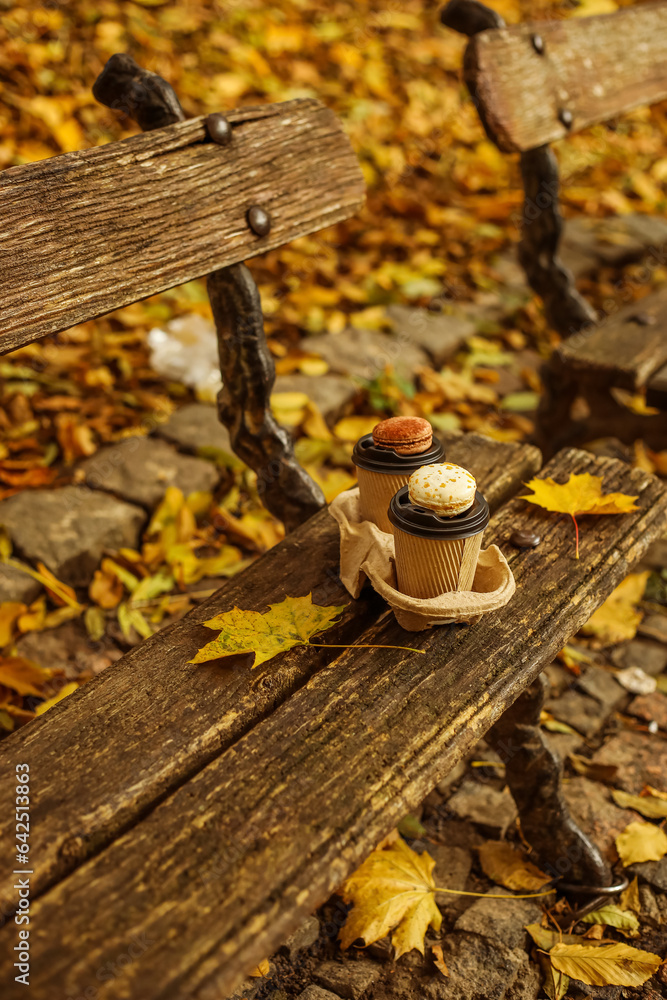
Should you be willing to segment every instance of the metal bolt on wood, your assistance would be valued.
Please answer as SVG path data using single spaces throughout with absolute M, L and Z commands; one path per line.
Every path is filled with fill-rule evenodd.
M 259 206 L 251 206 L 247 212 L 247 217 L 248 225 L 255 234 L 261 237 L 268 235 L 271 229 L 271 219 L 267 211 Z
M 206 127 L 207 133 L 211 140 L 220 145 L 228 145 L 232 139 L 232 128 L 230 123 L 226 117 L 219 113 L 212 113 L 206 117 Z

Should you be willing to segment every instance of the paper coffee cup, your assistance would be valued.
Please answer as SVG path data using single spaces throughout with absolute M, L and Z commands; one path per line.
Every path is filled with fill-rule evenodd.
M 424 465 L 443 462 L 445 458 L 444 448 L 441 442 L 435 440 L 426 452 L 410 455 L 401 455 L 391 449 L 377 447 L 374 443 L 372 435 L 368 434 L 361 438 L 355 446 L 352 457 L 357 469 L 360 503 L 362 518 L 373 522 L 384 532 L 393 533 L 394 529 L 388 517 L 388 509 L 391 499 L 402 487 L 406 486 L 412 473 Z
M 388 515 L 394 529 L 395 557 L 398 591 L 412 597 L 426 599 L 450 592 L 471 590 L 484 532 L 489 520 L 488 504 L 480 492 L 476 492 L 472 507 L 462 514 L 447 518 L 411 503 L 406 485 L 391 500 Z

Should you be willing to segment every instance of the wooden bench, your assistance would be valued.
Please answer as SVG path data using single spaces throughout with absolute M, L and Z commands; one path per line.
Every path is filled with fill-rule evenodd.
M 444 24 L 471 37 L 464 58 L 464 77 L 488 135 L 503 151 L 520 153 L 525 196 L 519 257 L 534 290 L 542 297 L 548 322 L 565 339 L 543 371 L 544 391 L 538 417 L 538 442 L 546 455 L 569 443 L 613 435 L 630 444 L 639 437 L 657 449 L 667 446 L 667 413 L 636 414 L 614 396 L 613 389 L 645 392 L 648 405 L 667 411 L 667 289 L 662 288 L 637 303 L 628 304 L 601 320 L 576 290 L 572 277 L 558 256 L 563 224 L 558 203 L 559 166 L 548 144 L 641 106 L 667 99 L 667 1 L 629 7 L 608 15 L 506 26 L 498 14 L 474 0 L 451 0 L 441 14 Z M 667 246 L 655 246 L 647 256 L 646 283 L 650 283 L 653 270 L 667 261 Z M 575 418 L 572 410 L 578 400 L 585 402 L 589 416 Z
M 606 489 L 638 495 L 639 510 L 628 515 L 587 519 L 577 562 L 570 523 L 512 496 L 541 465 L 541 454 L 531 445 L 500 444 L 475 435 L 446 439 L 447 458 L 472 470 L 495 512 L 485 539 L 503 546 L 516 577 L 517 591 L 509 606 L 472 627 L 452 626 L 406 634 L 381 599 L 370 590 L 349 601 L 338 577 L 338 529 L 325 510 L 318 511 L 247 570 L 224 584 L 206 603 L 136 647 L 99 676 L 0 744 L 2 771 L 13 777 L 17 763 L 30 765 L 30 868 L 17 876 L 8 850 L 0 874 L 0 969 L 5 997 L 23 997 L 26 987 L 15 981 L 17 878 L 30 880 L 30 996 L 37 1000 L 63 996 L 77 1000 L 221 1000 L 352 872 L 377 843 L 486 732 L 506 764 L 507 781 L 518 804 L 523 834 L 553 871 L 589 895 L 612 885 L 613 875 L 593 845 L 570 819 L 561 796 L 559 763 L 543 740 L 538 724 L 544 689 L 539 673 L 665 529 L 667 498 L 658 480 L 645 472 L 574 450 L 559 453 L 540 474 L 563 480 L 572 472 L 601 474 Z M 309 593 L 319 605 L 346 604 L 338 624 L 326 633 L 324 647 L 297 647 L 251 670 L 247 657 L 195 666 L 187 662 L 212 635 L 201 623 L 235 606 L 263 612 L 270 603 Z M 149 167 L 143 199 L 160 198 L 164 175 L 183 155 L 215 177 L 225 158 L 206 141 L 202 123 L 171 126 L 107 150 L 106 164 Z M 221 337 L 223 369 L 227 350 L 245 358 L 238 368 L 251 381 L 258 378 L 244 339 L 258 345 L 260 316 L 246 280 L 236 274 L 211 288 L 217 319 L 223 311 L 217 289 L 225 286 L 233 338 Z M 47 269 L 52 237 L 44 241 L 38 266 L 29 261 L 29 242 L 13 261 L 61 289 L 47 304 L 56 328 L 78 308 L 75 275 Z M 253 145 L 261 147 L 262 123 L 283 115 L 303 121 L 306 143 L 320 106 L 309 102 L 230 121 L 254 130 Z M 15 783 L 0 786 L 0 838 L 11 847 L 15 839 Z M 541 535 L 538 548 L 518 551 L 507 540 L 518 526 Z M 51 171 L 88 169 L 96 151 L 56 159 Z M 317 208 L 334 216 L 350 203 L 324 185 Z M 45 331 L 26 306 L 23 316 L 33 333 L 14 323 L 14 343 Z M 177 184 L 190 219 L 197 215 L 198 195 Z M 7 171 L 4 205 L 23 197 Z M 123 264 L 127 276 L 116 279 L 120 295 L 131 295 L 131 267 Z M 47 163 L 17 170 L 29 187 L 30 168 L 52 178 Z M 156 289 L 164 281 L 159 265 L 144 260 Z M 326 126 L 342 159 L 342 140 L 330 116 Z M 265 190 L 280 191 L 267 157 Z M 211 262 L 214 240 L 190 273 Z M 290 509 L 294 519 L 302 518 L 312 497 Z M 167 95 L 157 111 L 173 113 L 175 97 Z M 271 379 L 263 370 L 260 395 L 269 391 Z M 150 138 L 166 151 L 158 163 Z M 277 510 L 281 501 L 273 489 L 266 494 Z M 367 646 L 412 646 L 420 652 Z M 132 81 L 145 78 L 125 62 Z M 22 308 L 17 282 L 12 308 Z M 139 233 L 142 213 L 137 202 L 134 218 Z M 243 382 L 233 388 L 245 406 Z M 308 226 L 324 218 L 313 210 Z

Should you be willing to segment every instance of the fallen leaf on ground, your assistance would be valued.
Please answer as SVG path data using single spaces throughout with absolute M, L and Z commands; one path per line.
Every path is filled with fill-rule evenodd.
M 650 572 L 643 572 L 628 575 L 594 613 L 581 630 L 585 634 L 592 635 L 606 643 L 613 644 L 634 638 L 643 616 L 637 607 L 643 596 Z
M 641 914 L 641 903 L 639 894 L 638 877 L 635 877 L 630 884 L 627 889 L 622 892 L 619 898 L 619 904 L 622 910 L 631 910 L 637 914 Z
M 254 668 L 272 658 L 279 653 L 299 645 L 308 645 L 312 636 L 330 627 L 344 610 L 345 605 L 324 607 L 312 603 L 312 594 L 302 597 L 286 597 L 284 601 L 269 606 L 269 611 L 263 614 L 256 611 L 234 608 L 203 623 L 209 628 L 220 630 L 217 638 L 206 644 L 189 663 L 199 663 L 239 653 L 255 653 Z
M 580 736 L 581 734 L 567 724 L 558 720 L 550 713 L 543 709 L 540 714 L 540 724 L 549 731 L 554 732 Z
M 434 945 L 432 948 L 432 955 L 434 964 L 439 971 L 447 978 L 449 975 L 449 971 L 444 960 L 442 947 L 439 945 Z
M 478 848 L 481 866 L 487 876 L 495 882 L 512 890 L 538 891 L 550 882 L 551 878 L 545 874 L 535 865 L 525 859 L 521 853 L 505 842 L 489 841 Z
M 632 795 L 615 788 L 612 792 L 612 797 L 618 806 L 625 809 L 631 809 L 650 819 L 662 819 L 667 818 L 667 801 L 653 796 L 642 796 Z
M 637 863 L 662 859 L 667 853 L 667 836 L 661 828 L 650 823 L 634 822 L 627 826 L 625 830 L 615 838 L 616 847 L 624 867 Z
M 555 969 L 588 985 L 601 986 L 607 985 L 628 986 L 640 986 L 653 976 L 662 963 L 661 958 L 655 954 L 637 949 L 623 943 L 610 945 L 593 946 L 573 944 L 556 944 L 548 954 Z
M 41 687 L 53 677 L 53 671 L 47 668 L 43 668 L 32 661 L 20 656 L 11 656 L 7 657 L 0 657 L 0 683 L 22 695 L 42 696 Z
M 637 509 L 635 502 L 638 498 L 619 493 L 602 494 L 602 478 L 588 473 L 578 474 L 572 473 L 567 483 L 559 484 L 550 477 L 543 479 L 533 479 L 524 485 L 533 490 L 533 496 L 524 496 L 520 498 L 552 512 L 562 513 L 570 515 L 574 523 L 576 536 L 576 558 L 579 558 L 579 529 L 576 517 L 587 514 L 594 515 L 627 513 Z
M 541 924 L 535 923 L 526 926 L 526 929 L 537 946 L 541 949 L 548 952 L 558 943 L 582 943 L 584 939 L 581 935 L 573 935 L 555 931 L 549 928 L 542 927 Z
M 611 783 L 617 779 L 618 773 L 618 765 L 600 763 L 571 752 L 568 758 L 574 770 L 579 774 L 592 780 L 604 783 Z
M 249 976 L 255 978 L 265 977 L 269 975 L 270 967 L 269 961 L 270 960 L 266 959 L 259 963 L 259 964 L 254 970 L 249 973 Z
M 79 688 L 79 684 L 76 682 L 71 682 L 63 686 L 63 687 L 56 695 L 37 706 L 36 711 L 36 715 L 42 715 L 56 704 L 70 695 Z
M 609 904 L 582 917 L 582 922 L 586 923 L 603 925 L 616 928 L 621 931 L 630 932 L 630 936 L 638 936 L 639 932 L 639 922 L 636 914 L 629 910 L 625 910 L 615 904 Z
M 655 678 L 647 674 L 639 667 L 631 666 L 619 671 L 614 675 L 616 680 L 627 690 L 632 693 L 637 694 L 644 695 L 653 693 L 657 688 L 657 682 Z
M 438 931 L 443 920 L 435 902 L 435 883 L 433 879 L 434 859 L 425 852 L 419 855 L 400 839 L 386 848 L 374 851 L 354 874 L 344 882 L 341 892 L 343 899 L 353 907 L 339 936 L 342 948 L 347 949 L 356 939 L 363 939 L 365 946 L 379 940 L 391 931 L 396 959 L 414 948 L 424 955 L 424 936 L 429 926 Z
M 13 638 L 15 629 L 19 618 L 27 611 L 27 606 L 21 602 L 7 601 L 0 604 L 0 649 L 10 644 Z

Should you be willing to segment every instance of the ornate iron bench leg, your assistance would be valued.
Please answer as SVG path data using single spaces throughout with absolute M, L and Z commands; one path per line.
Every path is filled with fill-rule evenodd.
M 541 674 L 491 729 L 486 737 L 506 765 L 506 779 L 519 811 L 522 834 L 538 854 L 542 865 L 548 873 L 570 884 L 603 888 L 611 885 L 611 871 L 597 848 L 571 818 L 562 794 L 562 764 L 546 743 L 538 723 L 546 692 L 546 680 Z
M 290 436 L 274 419 L 270 410 L 270 394 L 275 380 L 275 367 L 266 343 L 259 293 L 250 272 L 243 263 L 216 271 L 208 277 L 208 289 L 217 329 L 223 387 L 218 400 L 219 419 L 228 427 L 235 453 L 257 473 L 259 490 L 268 509 L 291 531 L 327 504 L 322 491 L 296 461 Z M 184 120 L 186 116 L 172 87 L 159 76 L 143 69 L 128 54 L 118 54 L 111 57 L 92 88 L 98 101 L 133 118 L 145 132 Z M 229 142 L 231 134 L 226 131 L 216 141 Z
M 223 387 L 218 396 L 218 410 L 221 421 L 229 429 L 235 453 L 257 473 L 259 492 L 267 506 L 290 529 L 305 521 L 326 503 L 321 489 L 297 463 L 289 434 L 275 420 L 270 410 L 270 394 L 275 378 L 274 362 L 266 343 L 259 293 L 251 273 L 244 263 L 214 271 L 208 278 L 207 285 L 217 329 Z

